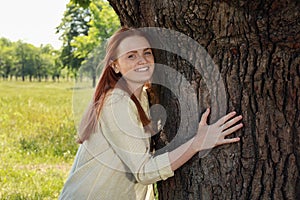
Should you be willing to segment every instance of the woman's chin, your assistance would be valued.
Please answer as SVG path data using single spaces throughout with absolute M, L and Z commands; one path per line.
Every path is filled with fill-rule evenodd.
M 129 82 L 143 84 L 149 82 L 150 79 L 151 81 L 152 75 L 153 74 L 140 74 L 140 76 L 129 77 L 125 77 L 126 81 Z

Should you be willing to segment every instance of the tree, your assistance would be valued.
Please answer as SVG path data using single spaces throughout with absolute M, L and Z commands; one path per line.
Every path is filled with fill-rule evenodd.
M 12 42 L 5 38 L 0 38 L 0 75 L 5 79 L 7 79 L 12 72 L 14 68 L 13 59 L 13 47 Z
M 30 81 L 34 71 L 34 63 L 33 58 L 34 60 L 34 56 L 32 53 L 33 49 L 33 45 L 28 44 L 21 41 L 19 41 L 16 43 L 15 54 L 16 73 L 15 76 L 17 77 L 21 75 L 22 79 L 22 81 L 25 81 L 25 78 L 28 74 L 30 77 Z
M 80 73 L 87 73 L 88 76 L 92 78 L 92 86 L 95 87 L 96 83 L 97 68 L 100 62 L 104 57 L 105 44 L 107 39 L 120 27 L 119 21 L 118 17 L 107 1 L 97 0 L 89 4 L 89 8 L 91 13 L 91 19 L 89 23 L 89 27 L 88 35 L 84 35 L 75 37 L 74 41 L 71 45 L 76 49 L 74 55 L 79 59 L 84 59 L 81 66 Z
M 62 62 L 60 58 L 60 51 L 56 50 L 52 50 L 54 51 L 51 51 L 52 58 L 52 62 L 50 63 L 52 63 L 48 69 L 48 72 L 50 76 L 51 76 L 53 81 L 59 81 L 60 77 L 61 76 L 63 67 Z
M 89 26 L 88 24 L 90 20 L 90 12 L 89 8 L 85 8 L 81 7 L 77 4 L 70 1 L 67 5 L 67 9 L 64 14 L 61 24 L 57 28 L 57 33 L 63 32 L 61 37 L 63 41 L 63 45 L 61 53 L 61 59 L 63 66 L 67 68 L 74 73 L 75 77 L 77 76 L 77 72 L 81 64 L 81 62 L 85 59 L 79 58 L 74 55 L 74 51 L 76 50 L 72 44 L 75 38 L 79 36 L 86 35 L 88 34 Z
M 62 67 L 59 62 L 57 63 L 56 61 L 59 57 L 59 51 L 55 50 L 54 49 L 51 45 L 47 45 L 43 46 L 43 45 L 39 47 L 39 52 L 36 56 L 36 71 L 35 73 L 37 77 L 39 82 L 41 81 L 42 77 L 45 77 L 46 81 L 47 80 L 49 75 L 52 76 L 53 81 L 55 81 L 55 77 L 59 78 L 60 72 L 60 71 Z
M 300 50 L 299 1 L 294 0 L 270 1 L 198 1 L 194 0 L 186 1 L 176 0 L 168 1 L 126 0 L 122 1 L 108 0 L 119 16 L 122 25 L 137 27 L 162 27 L 183 33 L 196 41 L 204 47 L 217 65 L 224 83 L 227 98 L 225 102 L 218 102 L 227 105 L 227 110 L 235 110 L 243 115 L 245 127 L 237 133 L 241 138 L 241 142 L 236 145 L 232 145 L 216 148 L 203 158 L 196 156 L 179 170 L 175 171 L 175 176 L 158 184 L 159 199 L 300 199 L 300 146 L 299 142 L 300 126 L 299 116 L 300 94 L 299 86 L 300 82 Z M 187 79 L 197 91 L 200 111 L 210 105 L 211 96 L 201 73 L 197 73 L 191 65 L 175 55 L 165 52 L 166 60 L 159 56 L 157 62 L 163 62 L 184 74 Z M 159 102 L 164 105 L 168 113 L 168 118 L 164 131 L 164 137 L 160 136 L 156 142 L 158 146 L 163 143 L 169 142 L 173 137 L 180 119 L 177 102 L 170 91 L 161 87 L 161 91 L 156 91 L 159 95 Z M 218 109 L 218 105 L 212 105 L 212 109 Z M 219 116 L 211 117 L 211 123 Z M 175 83 L 180 87 L 179 80 Z

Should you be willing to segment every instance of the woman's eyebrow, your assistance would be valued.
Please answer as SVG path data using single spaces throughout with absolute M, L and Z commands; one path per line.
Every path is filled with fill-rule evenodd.
M 133 50 L 128 52 L 125 54 L 136 53 L 137 53 L 137 50 Z M 146 48 L 144 49 L 142 50 L 144 51 L 151 50 L 151 48 Z

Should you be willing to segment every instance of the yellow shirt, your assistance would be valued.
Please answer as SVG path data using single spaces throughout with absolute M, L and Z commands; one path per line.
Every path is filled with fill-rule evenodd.
M 63 189 L 59 199 L 68 200 L 76 199 L 81 200 L 91 199 L 108 200 L 145 200 L 149 193 L 149 185 L 160 180 L 164 180 L 174 175 L 171 169 L 168 153 L 161 154 L 154 157 L 150 152 L 150 134 L 146 133 L 139 118 L 138 112 L 134 103 L 126 92 L 120 89 L 115 89 L 107 96 L 101 112 L 99 123 L 99 131 L 93 134 L 79 147 L 72 169 Z M 143 91 L 140 102 L 144 110 L 149 114 L 149 106 L 146 92 Z

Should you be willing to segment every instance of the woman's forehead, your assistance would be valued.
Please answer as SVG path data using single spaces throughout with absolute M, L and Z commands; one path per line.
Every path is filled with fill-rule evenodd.
M 132 51 L 136 51 L 142 49 L 147 49 L 151 48 L 149 42 L 144 37 L 138 36 L 130 36 L 121 41 L 121 42 L 118 47 L 117 57 L 119 57 L 127 53 Z

